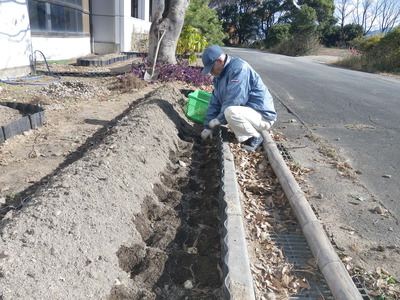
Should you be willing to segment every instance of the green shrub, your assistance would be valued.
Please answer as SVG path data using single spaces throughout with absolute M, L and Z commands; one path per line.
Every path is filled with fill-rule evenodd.
M 297 35 L 283 40 L 278 44 L 270 49 L 271 52 L 277 53 L 285 55 L 295 56 L 300 55 L 306 55 L 311 53 L 315 51 L 319 46 L 319 40 L 318 36 L 313 34 L 309 34 L 308 36 L 302 35 Z
M 400 27 L 397 27 L 385 35 L 381 34 L 357 39 L 353 42 L 357 50 L 363 55 L 359 60 L 363 61 L 365 71 L 379 71 L 396 72 L 400 71 L 400 52 L 399 48 L 400 44 Z
M 378 54 L 382 55 L 384 60 L 385 60 L 386 66 L 388 70 L 393 70 L 400 71 L 400 26 L 388 32 L 388 33 L 380 39 L 379 43 L 380 53 Z
M 188 8 L 186 12 L 184 22 L 184 26 L 191 26 L 199 29 L 205 37 L 207 41 L 210 45 L 223 45 L 223 40 L 227 38 L 227 34 L 223 32 L 223 28 L 222 23 L 218 18 L 216 10 L 210 8 L 208 4 L 210 2 L 207 0 L 191 0 Z
M 369 36 L 365 36 L 361 38 L 355 40 L 355 45 L 358 51 L 362 53 L 367 55 L 371 54 L 379 49 L 379 43 L 383 35 L 379 34 L 377 35 Z
M 398 50 L 393 51 L 388 55 L 387 60 L 389 66 L 391 66 L 391 69 L 394 71 L 400 71 L 400 49 L 396 49 Z
M 290 34 L 290 26 L 289 22 L 284 24 L 277 24 L 271 27 L 269 30 L 265 45 L 268 47 L 272 47 L 289 38 Z
M 289 27 L 278 27 L 280 35 L 276 37 L 280 39 L 279 43 L 270 49 L 273 53 L 274 52 L 286 55 L 305 55 L 314 51 L 319 44 L 319 34 L 316 23 L 317 15 L 315 10 L 307 5 L 303 5 L 300 9 L 295 12 L 293 18 L 292 22 Z
M 188 55 L 188 63 L 190 64 L 196 62 L 197 58 L 197 54 L 203 51 L 207 47 L 208 43 L 205 37 L 201 34 L 200 30 L 191 26 L 184 26 L 181 32 L 180 36 L 178 40 L 176 52 L 179 55 L 184 56 Z

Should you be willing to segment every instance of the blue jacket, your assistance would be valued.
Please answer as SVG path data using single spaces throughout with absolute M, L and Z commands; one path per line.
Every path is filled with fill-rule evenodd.
M 248 106 L 260 112 L 267 120 L 275 121 L 277 116 L 274 105 L 272 96 L 264 84 L 261 78 L 247 62 L 239 58 L 228 56 L 224 67 L 220 75 L 213 79 L 214 88 L 206 114 L 204 125 L 208 128 L 208 124 L 212 119 L 217 118 L 223 124 L 227 124 L 224 114 L 224 110 L 230 106 Z

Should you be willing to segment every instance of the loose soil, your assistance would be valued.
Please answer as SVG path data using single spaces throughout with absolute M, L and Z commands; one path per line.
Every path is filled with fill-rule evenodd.
M 24 116 L 19 111 L 12 108 L 10 108 L 6 106 L 0 106 L 0 119 L 2 123 L 0 124 L 8 124 L 16 120 Z

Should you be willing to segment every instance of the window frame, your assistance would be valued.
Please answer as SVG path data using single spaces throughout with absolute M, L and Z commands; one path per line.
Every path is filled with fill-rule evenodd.
M 83 9 L 83 0 L 30 0 L 28 3 L 29 15 L 31 22 L 31 32 L 33 36 L 74 36 L 81 37 L 90 35 L 90 33 L 85 31 L 84 20 L 85 14 L 89 14 L 89 12 Z M 36 13 L 39 11 L 37 8 L 42 5 L 41 13 Z M 56 13 L 59 13 L 59 18 L 56 17 Z M 35 28 L 36 24 L 40 25 L 36 28 Z

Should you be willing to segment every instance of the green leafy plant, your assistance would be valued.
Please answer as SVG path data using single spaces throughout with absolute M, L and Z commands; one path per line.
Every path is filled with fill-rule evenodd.
M 397 283 L 396 279 L 389 275 L 384 274 L 380 274 L 380 278 L 384 279 L 386 280 L 388 284 L 395 284 Z
M 179 55 L 184 56 L 188 55 L 188 63 L 191 64 L 197 61 L 197 54 L 203 51 L 207 47 L 208 43 L 205 37 L 201 34 L 200 30 L 191 26 L 184 26 L 179 37 L 176 52 Z
M 16 193 L 10 193 L 7 197 L 10 201 L 14 201 L 14 199 L 19 195 Z

